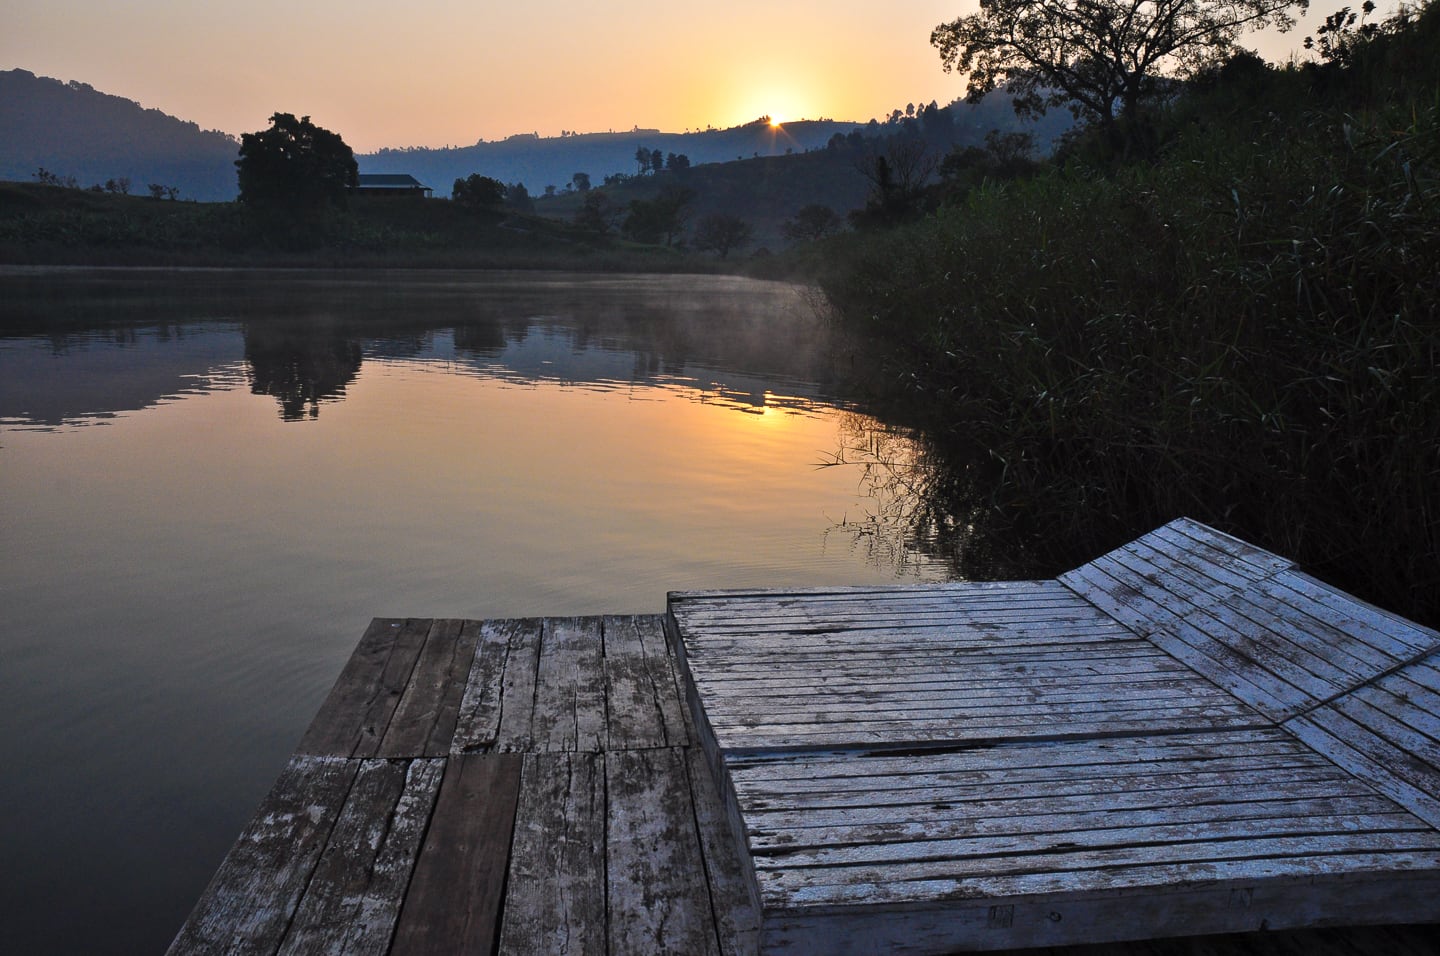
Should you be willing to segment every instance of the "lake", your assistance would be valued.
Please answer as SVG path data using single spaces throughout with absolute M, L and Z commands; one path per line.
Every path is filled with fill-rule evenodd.
M 736 278 L 481 273 L 0 269 L 0 658 L 4 663 L 0 852 L 7 866 L 0 947 L 6 953 L 137 953 L 162 951 L 289 755 L 371 617 L 496 617 L 661 612 L 667 590 L 942 580 L 948 567 L 884 529 L 901 503 L 879 494 L 862 464 L 822 466 L 882 435 L 888 460 L 903 462 L 907 441 L 835 395 L 827 327 L 811 291 Z

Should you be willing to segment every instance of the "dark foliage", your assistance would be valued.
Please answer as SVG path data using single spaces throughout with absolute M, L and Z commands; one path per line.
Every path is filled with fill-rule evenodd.
M 339 135 L 315 125 L 308 116 L 297 119 L 292 113 L 274 113 L 269 129 L 242 135 L 239 157 L 236 161 L 240 200 L 253 207 L 304 214 L 343 206 L 358 181 L 358 167 L 351 149 Z

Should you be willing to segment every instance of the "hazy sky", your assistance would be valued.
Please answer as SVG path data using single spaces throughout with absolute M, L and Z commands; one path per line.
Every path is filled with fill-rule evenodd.
M 221 5 L 182 0 L 5 0 L 0 19 L 0 66 L 83 83 L 230 134 L 261 129 L 274 111 L 308 114 L 362 152 L 386 146 L 464 145 L 521 132 L 628 130 L 636 125 L 672 131 L 744 123 L 766 113 L 784 119 L 824 117 L 864 121 L 912 103 L 948 102 L 963 94 L 963 78 L 943 72 L 928 37 L 934 25 L 973 11 L 977 0 L 710 0 L 533 0 L 503 5 L 483 0 L 344 0 L 249 0 Z M 1295 32 L 1261 46 L 1268 56 L 1283 57 L 1332 8 L 1320 1 Z

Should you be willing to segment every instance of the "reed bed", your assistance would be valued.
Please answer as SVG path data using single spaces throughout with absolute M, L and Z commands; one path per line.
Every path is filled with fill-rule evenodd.
M 1054 573 L 1184 513 L 1297 559 L 1321 576 L 1417 619 L 1440 623 L 1440 319 L 1440 87 L 1409 76 L 1381 96 L 1368 74 L 1365 96 L 1336 95 L 1314 107 L 1315 71 L 1281 71 L 1248 107 L 1176 111 L 1158 158 L 1103 171 L 1073 161 L 1023 181 L 984 185 L 899 232 L 852 235 L 839 242 L 822 282 L 844 325 L 879 357 L 878 388 L 922 434 L 924 476 L 902 480 L 926 488 L 925 499 L 910 516 L 916 530 L 953 551 L 964 573 Z M 1433 7 L 1421 15 L 1434 34 Z

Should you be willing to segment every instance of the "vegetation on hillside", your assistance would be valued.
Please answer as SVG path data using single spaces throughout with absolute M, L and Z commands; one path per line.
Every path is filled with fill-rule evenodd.
M 1434 3 L 1362 32 L 1353 21 L 1328 21 L 1319 61 L 1276 69 L 1243 52 L 1146 105 L 1141 132 L 1121 148 L 1098 132 L 1077 137 L 1049 164 L 954 177 L 926 194 L 934 211 L 902 227 L 833 237 L 808 254 L 843 322 L 881 364 L 870 385 L 922 433 L 922 461 L 885 463 L 883 436 L 861 436 L 843 455 L 869 461 L 872 479 L 924 490 L 910 530 L 952 554 L 964 572 L 1046 574 L 1076 565 L 1177 515 L 1189 515 L 1298 559 L 1321 576 L 1433 625 L 1440 619 L 1440 218 L 1440 13 Z

